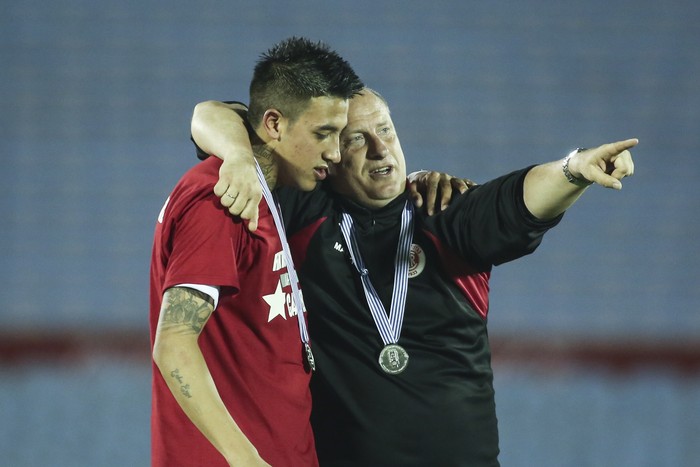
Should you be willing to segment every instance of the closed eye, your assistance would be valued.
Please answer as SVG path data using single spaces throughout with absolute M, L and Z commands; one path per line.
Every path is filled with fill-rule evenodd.
M 360 134 L 357 134 L 344 139 L 343 142 L 343 146 L 345 147 L 352 146 L 356 146 L 362 144 L 364 141 L 364 136 Z

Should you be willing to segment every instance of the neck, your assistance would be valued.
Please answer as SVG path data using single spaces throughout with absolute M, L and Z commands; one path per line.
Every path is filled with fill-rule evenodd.
M 337 193 L 341 196 L 340 197 L 342 206 L 354 215 L 361 212 L 373 216 L 386 216 L 393 217 L 396 213 L 402 211 L 408 198 L 406 194 L 401 194 L 394 198 L 380 203 L 367 202 L 363 200 L 354 199 L 353 197 Z
M 258 144 L 253 144 L 253 150 L 254 156 L 258 163 L 261 169 L 268 186 L 272 190 L 276 187 L 278 170 L 274 155 L 274 151 L 266 144 L 261 142 Z

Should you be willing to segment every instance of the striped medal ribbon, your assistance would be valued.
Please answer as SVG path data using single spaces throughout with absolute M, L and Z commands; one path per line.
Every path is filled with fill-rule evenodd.
M 410 255 L 410 249 L 412 244 L 414 228 L 412 220 L 413 212 L 413 206 L 407 201 L 402 214 L 399 242 L 395 259 L 394 281 L 390 309 L 388 314 L 379 296 L 370 279 L 369 274 L 361 255 L 355 233 L 353 219 L 348 213 L 343 212 L 340 227 L 353 263 L 359 274 L 367 302 L 376 326 L 385 345 L 379 355 L 379 365 L 387 374 L 397 374 L 403 372 L 407 366 L 409 357 L 405 349 L 397 344 L 400 336 L 404 315 L 408 284 L 408 274 Z
M 264 198 L 272 214 L 275 226 L 282 246 L 284 258 L 287 266 L 287 270 L 291 284 L 293 302 L 297 312 L 298 325 L 299 329 L 300 337 L 305 352 L 307 367 L 312 371 L 316 370 L 315 360 L 310 345 L 308 332 L 303 314 L 305 309 L 302 296 L 299 287 L 299 282 L 290 251 L 280 213 L 279 206 L 269 188 L 257 160 L 255 160 L 257 176 L 262 188 Z

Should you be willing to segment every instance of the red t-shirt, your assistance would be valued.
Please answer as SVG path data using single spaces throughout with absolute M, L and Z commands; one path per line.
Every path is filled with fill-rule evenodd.
M 230 216 L 213 193 L 221 161 L 210 157 L 188 171 L 176 186 L 161 212 L 156 226 L 151 271 L 150 328 L 152 345 L 164 291 L 171 286 L 186 283 L 220 286 L 219 304 L 199 336 L 199 344 L 218 390 L 230 414 L 266 462 L 276 467 L 306 467 L 318 465 L 310 422 L 311 398 L 309 388 L 310 374 L 305 371 L 297 319 L 280 241 L 269 209 L 264 201 L 260 205 L 259 227 L 255 233 L 248 232 L 241 220 Z M 171 393 L 157 367 L 153 363 L 152 409 L 152 466 L 227 466 L 224 459 L 186 416 Z

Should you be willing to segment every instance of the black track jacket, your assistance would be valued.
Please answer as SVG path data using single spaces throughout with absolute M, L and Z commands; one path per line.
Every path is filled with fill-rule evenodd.
M 308 194 L 285 188 L 277 190 L 286 225 L 287 234 L 302 285 L 317 368 L 312 378 L 313 413 L 312 420 L 321 466 L 405 467 L 498 466 L 498 435 L 487 328 L 489 278 L 492 266 L 529 254 L 538 246 L 545 232 L 559 222 L 561 216 L 545 223 L 536 219 L 525 208 L 521 191 L 527 168 L 496 179 L 456 197 L 446 211 L 430 217 L 416 209 L 414 217 L 415 225 L 406 309 L 399 343 L 409 354 L 408 368 L 397 376 L 384 373 L 377 362 L 383 344 L 368 307 L 357 271 L 350 261 L 348 250 L 338 225 L 344 209 L 353 216 L 359 245 L 372 281 L 388 311 L 392 292 L 394 264 L 402 210 L 407 199 L 405 194 L 379 210 L 369 210 L 339 197 L 323 186 Z

